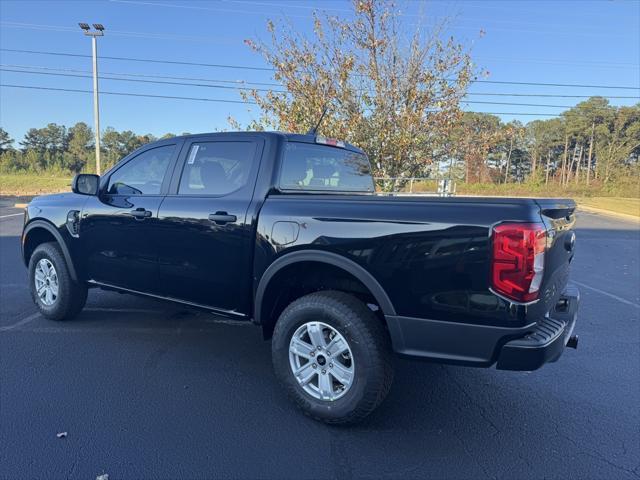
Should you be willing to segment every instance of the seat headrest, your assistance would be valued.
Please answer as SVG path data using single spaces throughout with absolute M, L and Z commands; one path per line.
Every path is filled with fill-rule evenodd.
M 208 193 L 221 193 L 227 189 L 227 180 L 224 168 L 216 161 L 203 161 L 200 166 L 200 177 L 204 187 L 204 190 Z

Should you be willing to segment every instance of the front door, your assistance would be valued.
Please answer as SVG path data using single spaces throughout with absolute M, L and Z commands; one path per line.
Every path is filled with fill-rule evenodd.
M 158 210 L 168 187 L 169 175 L 178 153 L 179 143 L 174 142 L 142 150 L 110 172 L 101 184 L 101 191 L 99 195 L 88 200 L 81 214 L 79 237 L 86 262 L 85 266 L 87 278 L 94 281 L 146 293 L 158 293 L 157 241 Z
M 211 307 L 230 314 L 248 314 L 250 305 L 254 230 L 252 218 L 246 218 L 252 197 L 263 145 L 263 139 L 244 135 L 235 139 L 218 140 L 215 136 L 199 138 L 185 143 L 176 168 L 170 191 L 163 201 L 158 215 L 159 229 L 159 277 L 165 296 Z

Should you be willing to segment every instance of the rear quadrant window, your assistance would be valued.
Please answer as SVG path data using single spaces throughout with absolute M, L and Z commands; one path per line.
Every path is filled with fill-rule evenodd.
M 280 183 L 280 188 L 286 190 L 336 191 L 355 192 L 372 192 L 374 188 L 371 173 L 370 163 L 365 155 L 344 149 L 322 145 L 293 142 L 287 142 L 281 170 Z

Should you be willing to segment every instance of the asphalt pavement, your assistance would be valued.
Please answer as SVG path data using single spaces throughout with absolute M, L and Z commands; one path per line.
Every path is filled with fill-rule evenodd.
M 269 343 L 262 340 L 259 328 L 224 321 L 207 313 L 159 301 L 92 290 L 85 311 L 74 321 L 58 323 L 39 317 L 28 295 L 26 270 L 19 257 L 22 217 L 11 201 L 0 201 L 0 478 L 92 479 L 107 473 L 110 479 L 182 478 L 303 479 L 393 478 L 478 479 L 563 478 L 640 479 L 640 232 L 638 224 L 587 213 L 580 214 L 577 231 L 577 251 L 571 278 L 580 285 L 583 301 L 575 332 L 581 337 L 578 351 L 567 350 L 558 362 L 531 373 L 447 366 L 397 359 L 395 383 L 387 400 L 362 425 L 332 428 L 304 417 L 286 398 L 272 373 Z

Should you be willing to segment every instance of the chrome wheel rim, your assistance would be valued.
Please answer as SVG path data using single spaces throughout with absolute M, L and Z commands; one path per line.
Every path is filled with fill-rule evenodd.
M 328 401 L 334 401 L 345 395 L 352 385 L 355 377 L 355 368 L 353 354 L 347 341 L 336 329 L 329 325 L 321 322 L 309 322 L 302 325 L 296 330 L 291 339 L 289 349 L 289 357 L 291 370 L 298 383 L 306 393 L 319 400 Z
M 43 258 L 36 264 L 34 279 L 36 294 L 39 299 L 44 305 L 49 306 L 53 305 L 57 299 L 59 288 L 57 273 L 53 265 L 50 260 Z

